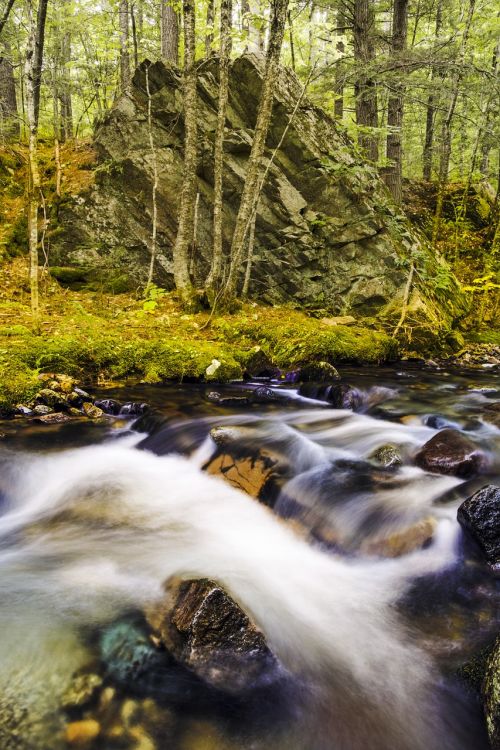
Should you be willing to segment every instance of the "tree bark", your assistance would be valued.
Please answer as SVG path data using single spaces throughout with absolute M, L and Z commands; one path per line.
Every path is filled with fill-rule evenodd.
M 273 0 L 269 42 L 266 58 L 265 68 L 252 147 L 248 162 L 247 171 L 240 204 L 233 235 L 230 256 L 230 263 L 227 281 L 222 296 L 222 305 L 227 307 L 232 304 L 236 296 L 238 277 L 244 253 L 246 235 L 249 229 L 254 207 L 258 199 L 262 163 L 272 110 L 274 89 L 278 78 L 279 62 L 287 15 L 288 5 L 288 0 Z
M 195 296 L 189 273 L 189 250 L 193 241 L 194 231 L 194 213 L 196 193 L 197 147 L 197 72 L 195 58 L 195 11 L 194 0 L 184 0 L 183 4 L 184 24 L 184 115 L 185 137 L 184 172 L 180 199 L 178 229 L 173 250 L 173 270 L 175 286 L 185 307 L 190 308 L 194 306 Z
M 207 7 L 206 21 L 205 50 L 205 57 L 208 58 L 212 53 L 212 47 L 214 40 L 214 33 L 215 11 L 215 0 L 208 0 Z
M 39 5 L 36 19 L 33 0 L 26 0 L 26 13 L 28 24 L 28 34 L 25 65 L 24 69 L 26 86 L 26 110 L 29 135 L 29 178 L 27 208 L 28 220 L 28 239 L 30 262 L 30 282 L 32 315 L 35 326 L 38 326 L 39 312 L 38 266 L 38 201 L 41 185 L 38 164 L 37 145 L 38 123 L 36 107 L 38 74 L 41 67 L 41 63 L 39 39 L 43 39 L 45 27 L 45 15 L 42 11 L 43 24 L 40 24 L 41 10 Z
M 19 138 L 20 132 L 18 112 L 17 107 L 16 92 L 14 74 L 14 69 L 10 59 L 10 47 L 7 42 L 4 42 L 4 53 L 0 60 L 0 133 L 3 139 L 8 141 Z
M 48 0 L 39 0 L 36 21 L 35 43 L 33 60 L 34 110 L 34 114 L 36 126 L 38 128 L 40 101 L 43 55 L 45 39 L 45 28 Z
M 355 86 L 356 110 L 356 121 L 361 130 L 358 136 L 358 143 L 370 161 L 378 162 L 378 135 L 372 130 L 378 128 L 377 88 L 370 69 L 374 61 L 375 53 L 373 34 L 375 19 L 371 0 L 355 0 L 354 7 L 354 55 L 359 71 Z
M 2 32 L 5 25 L 6 24 L 13 6 L 15 0 L 8 0 L 8 1 L 3 14 L 1 18 L 0 19 L 0 36 Z
M 423 179 L 427 181 L 431 181 L 432 168 L 436 105 L 437 97 L 433 87 L 436 76 L 436 71 L 434 67 L 431 70 L 430 82 L 431 90 L 428 97 L 426 111 L 426 122 L 425 137 L 422 160 L 423 162 Z M 438 0 L 436 12 L 435 33 L 436 40 L 439 41 L 440 34 L 443 22 L 442 20 L 443 0 Z M 442 80 L 442 75 L 440 72 L 439 76 Z
M 129 86 L 131 77 L 130 72 L 129 36 L 129 7 L 128 0 L 120 0 L 119 7 L 119 20 L 120 42 L 120 87 L 122 94 Z
M 164 61 L 178 65 L 179 61 L 179 55 L 178 51 L 179 45 L 179 25 L 177 13 L 169 0 L 162 0 L 161 5 L 161 56 Z
M 215 303 L 215 298 L 221 286 L 221 281 L 223 258 L 223 178 L 224 156 L 224 139 L 229 86 L 229 73 L 232 42 L 231 32 L 232 0 L 221 0 L 220 21 L 220 52 L 219 75 L 219 93 L 217 123 L 214 150 L 214 193 L 213 216 L 213 254 L 211 268 L 207 282 L 207 295 L 211 304 Z
M 64 16 L 64 22 L 66 27 L 61 40 L 60 56 L 62 71 L 62 77 L 59 96 L 60 102 L 61 143 L 73 137 L 73 119 L 72 102 L 71 79 L 71 33 L 68 28 L 70 21 L 69 11 L 67 10 Z M 64 0 L 64 5 L 68 6 L 68 0 Z
M 498 109 L 499 105 L 498 98 L 499 74 L 500 41 L 496 46 L 493 54 L 492 63 L 493 83 L 491 91 L 486 105 L 485 120 L 481 142 L 481 150 L 480 171 L 484 179 L 488 179 L 489 165 L 489 158 L 490 152 L 495 143 L 495 131 L 492 132 L 492 122 L 495 116 L 499 114 Z
M 405 84 L 399 79 L 392 87 L 388 102 L 388 112 L 387 119 L 388 131 L 386 149 L 386 155 L 389 163 L 384 176 L 387 185 L 395 202 L 400 205 L 402 201 L 402 165 L 403 153 L 402 134 Z M 407 40 L 408 16 L 408 6 L 409 0 L 394 0 L 392 36 L 392 57 L 396 60 L 401 58 L 406 48 Z
M 345 45 L 343 40 L 339 39 L 336 45 L 336 49 L 339 57 L 336 62 L 335 71 L 335 97 L 334 110 L 335 118 L 341 121 L 343 120 L 344 108 L 344 72 L 342 64 L 339 61 L 345 56 Z M 337 27 L 343 33 L 346 24 L 345 9 L 341 6 L 337 12 Z
M 444 195 L 448 178 L 452 140 L 452 123 L 459 94 L 460 84 L 464 74 L 463 67 L 471 25 L 475 7 L 475 0 L 469 0 L 468 12 L 459 52 L 458 63 L 455 74 L 452 80 L 451 95 L 447 112 L 442 124 L 438 188 L 432 240 L 434 247 L 438 239 L 441 225 Z

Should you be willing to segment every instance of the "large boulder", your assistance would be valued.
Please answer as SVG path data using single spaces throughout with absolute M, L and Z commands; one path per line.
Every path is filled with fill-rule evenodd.
M 206 683 L 217 690 L 236 695 L 267 685 L 279 672 L 277 660 L 268 647 L 262 633 L 233 599 L 215 582 L 206 579 L 196 580 L 173 584 L 163 606 L 150 613 L 149 620 L 163 644 L 179 663 L 191 670 Z
M 420 450 L 415 457 L 415 461 L 418 466 L 426 471 L 442 474 L 454 475 L 464 478 L 468 478 L 480 472 L 486 467 L 487 463 L 486 455 L 470 440 L 455 429 L 444 429 L 432 437 Z
M 457 518 L 460 524 L 472 537 L 481 549 L 488 562 L 492 565 L 500 565 L 500 487 L 490 485 L 482 488 L 462 503 L 458 510 Z
M 282 68 L 275 90 L 272 121 L 267 142 L 267 157 L 279 145 L 265 184 L 257 218 L 255 255 L 251 291 L 266 303 L 292 302 L 303 307 L 322 308 L 338 313 L 373 314 L 402 294 L 407 276 L 400 259 L 408 256 L 417 239 L 393 206 L 376 170 L 360 159 L 343 128 L 306 98 L 290 120 L 303 86 L 292 71 Z M 127 275 L 135 287 L 146 280 L 150 261 L 153 173 L 155 157 L 160 181 L 157 194 L 157 259 L 155 281 L 163 287 L 173 287 L 172 248 L 177 229 L 177 216 L 182 176 L 184 131 L 180 72 L 160 62 L 143 62 L 137 69 L 129 90 L 120 97 L 98 126 L 94 140 L 99 160 L 93 185 L 73 199 L 63 201 L 59 210 L 60 226 L 51 246 L 51 262 L 60 266 L 101 268 L 116 276 Z M 263 72 L 262 63 L 253 55 L 245 55 L 232 62 L 225 146 L 224 193 L 224 245 L 230 246 L 252 141 Z M 199 286 L 206 279 L 212 246 L 213 152 L 216 126 L 219 72 L 217 59 L 208 60 L 199 68 L 198 91 L 199 158 L 196 251 L 192 271 Z M 156 154 L 151 154 L 147 116 L 146 69 L 151 93 L 152 133 Z

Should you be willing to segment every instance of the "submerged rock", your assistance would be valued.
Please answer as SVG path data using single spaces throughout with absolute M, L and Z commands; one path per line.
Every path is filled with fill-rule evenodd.
M 423 548 L 431 543 L 437 524 L 436 519 L 429 517 L 418 521 L 407 527 L 379 537 L 372 537 L 361 543 L 359 551 L 363 554 L 374 555 L 389 558 L 397 558 Z
M 122 407 L 121 403 L 113 399 L 98 399 L 94 401 L 94 406 L 102 410 L 105 414 L 116 416 L 120 414 Z
M 191 670 L 206 683 L 218 690 L 237 695 L 271 683 L 276 676 L 278 662 L 268 647 L 262 633 L 227 593 L 215 582 L 203 579 L 186 581 L 174 586 L 165 605 L 150 618 L 162 641 L 178 662 Z
M 46 424 L 59 424 L 71 421 L 71 417 L 67 414 L 60 412 L 52 412 L 44 415 L 35 417 L 34 420 L 36 422 Z
M 386 468 L 394 468 L 402 465 L 403 463 L 401 453 L 397 446 L 391 444 L 387 444 L 377 448 L 370 454 L 369 459 L 380 466 Z
M 489 564 L 494 565 L 500 564 L 500 487 L 489 485 L 484 487 L 462 503 L 458 510 L 457 517 L 460 524 L 479 546 Z
M 488 659 L 486 667 L 486 671 L 482 687 L 487 728 L 492 750 L 500 750 L 500 638 L 498 638 L 494 648 Z
M 415 457 L 415 463 L 424 470 L 434 473 L 455 475 L 464 478 L 468 478 L 482 471 L 487 466 L 487 459 L 484 453 L 470 440 L 454 429 L 444 429 L 431 438 L 420 450 Z
M 87 746 L 99 736 L 101 727 L 95 719 L 84 719 L 84 720 L 73 722 L 67 725 L 65 733 L 65 739 L 68 744 L 77 747 Z

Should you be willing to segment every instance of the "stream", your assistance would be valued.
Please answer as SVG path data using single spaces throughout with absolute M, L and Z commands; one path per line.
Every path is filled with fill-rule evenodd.
M 500 583 L 456 521 L 458 505 L 486 484 L 500 484 L 500 431 L 490 419 L 492 405 L 500 400 L 499 375 L 492 370 L 461 371 L 398 365 L 397 367 L 342 369 L 342 379 L 356 388 L 360 403 L 356 414 L 298 394 L 295 384 L 265 383 L 270 402 L 244 404 L 240 397 L 263 384 L 142 386 L 99 390 L 98 397 L 148 403 L 152 410 L 138 420 L 122 416 L 47 426 L 25 420 L 0 422 L 0 747 L 4 750 L 57 750 L 69 747 L 64 727 L 80 715 L 64 707 L 64 697 L 76 672 L 92 669 L 104 682 L 87 715 L 99 715 L 100 735 L 78 746 L 100 750 L 127 748 L 138 750 L 484 750 L 489 748 L 479 698 L 466 666 L 499 632 Z M 133 632 L 145 611 L 164 596 L 163 584 L 173 576 L 213 579 L 221 584 L 258 625 L 279 662 L 279 674 L 243 698 L 204 693 L 197 682 L 172 667 L 154 664 L 150 673 L 127 667 L 127 651 L 110 646 L 119 626 Z M 217 448 L 209 434 L 216 427 L 255 450 L 278 455 L 288 470 L 266 506 L 204 470 Z M 465 479 L 424 472 L 412 460 L 419 449 L 441 429 L 452 426 L 471 439 L 486 456 L 481 475 Z M 379 541 L 421 522 L 431 525 L 433 537 L 422 547 L 392 558 L 379 555 Z M 398 449 L 401 464 L 383 470 L 372 461 L 375 450 L 388 444 Z

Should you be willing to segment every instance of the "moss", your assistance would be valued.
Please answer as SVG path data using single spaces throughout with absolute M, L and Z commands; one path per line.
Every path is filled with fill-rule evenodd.
M 51 266 L 49 270 L 50 275 L 58 281 L 61 285 L 71 287 L 76 282 L 86 282 L 88 275 L 88 269 L 62 266 Z

